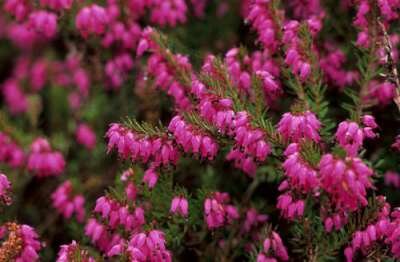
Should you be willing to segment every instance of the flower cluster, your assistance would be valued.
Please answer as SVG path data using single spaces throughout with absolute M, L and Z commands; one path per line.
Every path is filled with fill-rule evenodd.
M 331 202 L 334 203 L 337 209 L 341 209 L 347 211 L 352 211 L 357 210 L 359 206 L 365 206 L 368 204 L 366 197 L 368 189 L 372 188 L 371 176 L 373 175 L 373 172 L 361 159 L 357 158 L 348 157 L 345 159 L 340 159 L 330 154 L 326 154 L 322 156 L 319 166 L 320 174 L 321 188 L 328 194 L 331 199 Z
M 119 225 L 124 227 L 127 231 L 131 231 L 135 230 L 140 229 L 143 224 L 145 224 L 144 211 L 141 207 L 137 207 L 132 210 L 126 204 L 125 206 L 114 200 L 104 196 L 97 199 L 95 209 L 94 207 L 94 212 L 100 214 L 102 218 L 108 222 L 108 226 L 114 229 Z
M 246 18 L 251 24 L 253 28 L 257 31 L 258 35 L 258 40 L 263 44 L 264 48 L 270 51 L 270 52 L 274 52 L 279 46 L 279 42 L 277 36 L 278 25 L 276 25 L 274 20 L 275 18 L 271 12 L 277 10 L 270 10 L 270 1 L 258 0 L 252 3 L 250 10 Z
M 319 143 L 320 137 L 318 132 L 321 127 L 320 121 L 317 118 L 314 113 L 309 111 L 305 111 L 307 112 L 297 114 L 285 113 L 282 118 L 278 124 L 278 130 L 283 137 L 287 140 L 294 142 L 299 142 L 303 139 L 307 139 L 312 140 Z
M 257 258 L 257 262 L 268 262 L 277 261 L 277 259 L 279 259 L 283 261 L 287 261 L 289 258 L 287 250 L 280 236 L 277 232 L 273 231 L 269 234 L 271 235 L 265 239 L 263 243 L 263 247 L 262 251 L 258 254 Z
M 151 162 L 157 166 L 162 165 L 176 164 L 179 157 L 179 152 L 170 140 L 163 138 L 149 138 L 143 135 L 138 134 L 118 124 L 111 124 L 111 126 L 107 132 L 106 136 L 109 140 L 108 145 L 108 149 L 109 153 L 113 148 L 116 148 L 120 157 L 125 158 L 130 158 L 134 161 L 140 161 L 144 163 Z
M 152 230 L 146 234 L 147 233 L 141 233 L 133 234 L 128 244 L 127 249 L 127 253 L 129 254 L 129 258 L 133 261 L 138 261 L 142 262 L 149 261 L 163 261 L 168 262 L 172 261 L 172 255 L 170 251 L 166 247 L 166 243 L 165 236 L 163 232 L 158 230 Z
M 114 89 L 118 89 L 124 82 L 129 72 L 133 67 L 133 63 L 132 59 L 129 54 L 125 53 L 124 53 L 108 61 L 105 66 L 105 73 L 109 81 L 109 85 Z
M 219 228 L 239 218 L 239 214 L 237 209 L 234 205 L 227 204 L 230 199 L 229 195 L 226 193 L 215 192 L 213 195 L 205 199 L 204 204 L 204 219 L 206 222 L 209 229 L 214 229 Z
M 75 22 L 77 28 L 83 37 L 87 37 L 92 34 L 97 35 L 101 35 L 105 32 L 109 19 L 106 9 L 98 5 L 94 4 L 89 6 L 83 7 L 79 12 L 76 17 Z
M 73 261 L 74 258 L 79 257 L 80 260 L 84 262 L 95 262 L 94 258 L 89 256 L 87 251 L 86 250 L 82 250 L 79 245 L 76 241 L 72 241 L 72 243 L 67 245 L 61 245 L 58 254 L 56 262 L 68 262 Z
M 360 127 L 356 122 L 346 121 L 340 123 L 337 130 L 335 136 L 339 144 L 342 148 L 346 150 L 347 154 L 350 156 L 356 156 L 363 144 L 364 138 L 374 138 L 378 135 L 373 131 L 378 127 L 373 116 L 367 115 L 362 116 L 362 122 L 365 127 Z
M 241 50 L 238 48 L 233 48 L 226 53 L 225 58 L 225 63 L 232 79 L 233 83 L 242 91 L 246 94 L 254 96 L 254 90 L 251 90 L 252 82 L 252 78 L 255 75 L 259 77 L 262 83 L 262 85 L 267 101 L 271 104 L 275 101 L 282 92 L 281 88 L 281 84 L 278 79 L 281 71 L 269 54 L 265 52 L 256 51 L 250 55 L 246 54 L 241 54 Z
M 6 205 L 10 205 L 11 203 L 10 190 L 11 192 L 11 184 L 6 175 L 0 173 L 0 201 Z
M 107 226 L 99 222 L 95 219 L 93 218 L 89 218 L 85 226 L 85 235 L 90 238 L 91 242 L 97 246 L 102 252 L 106 253 L 112 249 L 112 247 L 116 245 L 121 243 L 121 237 L 118 233 L 112 234 L 108 231 Z
M 173 214 L 178 214 L 184 217 L 187 217 L 189 212 L 188 210 L 189 206 L 188 201 L 186 198 L 177 196 L 173 198 L 171 203 L 170 212 Z
M 384 179 L 385 185 L 389 186 L 393 186 L 395 188 L 400 188 L 400 176 L 397 172 L 391 171 L 387 171 L 384 175 Z
M 181 116 L 177 115 L 178 116 L 173 117 L 169 124 L 168 130 L 172 133 L 177 144 L 182 147 L 184 152 L 196 154 L 199 154 L 202 158 L 211 160 L 214 159 L 218 151 L 218 144 L 214 140 L 214 139 L 207 135 L 195 130 L 192 126 L 186 123 Z
M 31 146 L 31 150 L 29 155 L 27 164 L 28 170 L 38 177 L 58 176 L 64 171 L 65 165 L 65 161 L 63 156 L 60 152 L 56 151 L 52 151 L 51 147 L 49 143 L 46 139 L 42 138 L 38 138 L 32 142 Z
M 65 219 L 70 219 L 74 213 L 78 222 L 83 222 L 85 215 L 85 211 L 84 207 L 85 201 L 83 195 L 73 195 L 73 187 L 71 182 L 67 180 L 63 183 L 53 192 L 51 196 L 52 202 L 53 207 L 61 214 L 62 214 Z
M 78 125 L 75 132 L 77 142 L 85 147 L 89 150 L 93 150 L 96 145 L 96 135 L 92 129 L 87 124 L 83 123 L 82 123 Z
M 8 136 L 4 133 L 0 132 L 0 163 L 3 163 L 15 168 L 20 167 L 24 164 L 25 159 L 25 155 L 23 150 Z
M 278 197 L 277 206 L 281 211 L 281 214 L 288 219 L 292 219 L 303 216 L 305 207 L 305 203 L 304 199 L 308 194 L 312 194 L 316 196 L 319 194 L 319 189 L 320 185 L 319 176 L 316 170 L 309 165 L 302 157 L 300 153 L 302 147 L 298 144 L 292 143 L 287 148 L 283 154 L 287 157 L 282 165 L 286 179 L 281 183 L 278 189 L 281 191 L 287 191 Z
M 15 223 L 7 223 L 1 227 L 1 233 L 0 237 L 5 239 L 0 248 L 0 261 L 38 261 L 39 257 L 38 253 L 41 248 L 41 244 L 38 240 L 38 235 L 31 226 L 25 225 L 19 225 Z
M 361 46 L 366 48 L 370 46 L 371 42 L 372 32 L 371 34 L 372 21 L 371 17 L 375 15 L 373 11 L 375 7 L 371 5 L 369 1 L 366 0 L 356 1 L 357 13 L 353 23 L 356 27 L 360 29 L 357 39 L 357 45 Z M 400 8 L 400 4 L 398 1 L 388 0 L 377 1 L 377 7 L 380 16 L 385 23 L 390 24 L 390 22 L 398 18 L 398 11 Z

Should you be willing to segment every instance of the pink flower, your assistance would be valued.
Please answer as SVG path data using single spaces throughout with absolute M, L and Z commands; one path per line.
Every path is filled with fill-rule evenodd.
M 158 180 L 158 175 L 153 168 L 150 168 L 145 171 L 143 179 L 143 182 L 146 183 L 149 188 L 153 188 L 156 184 Z
M 45 38 L 50 39 L 55 37 L 57 30 L 57 16 L 54 14 L 50 12 L 44 11 L 37 11 L 30 14 L 29 19 L 28 27 L 30 28 L 39 34 L 44 36 Z
M 94 212 L 100 214 L 102 218 L 108 222 L 108 226 L 115 230 L 118 226 L 122 226 L 125 230 L 130 231 L 141 229 L 142 225 L 145 224 L 144 211 L 141 207 L 137 207 L 133 209 L 128 208 L 127 204 L 123 204 L 114 199 L 109 197 L 103 196 L 97 199 L 95 209 L 94 207 Z
M 13 257 L 8 257 L 7 255 L 2 257 L 8 261 L 33 261 L 31 262 L 39 261 L 39 257 L 38 253 L 42 246 L 38 239 L 38 235 L 33 228 L 27 225 L 19 225 L 13 222 L 9 222 L 1 227 L 2 236 L 4 237 L 8 233 L 9 238 L 4 241 L 12 242 L 7 246 L 13 248 L 14 248 L 15 253 Z
M 128 75 L 128 74 L 133 67 L 133 61 L 129 54 L 128 53 L 124 53 L 124 54 L 119 55 L 114 58 L 106 63 L 105 69 L 105 73 L 111 87 L 111 88 L 116 90 L 119 89 L 126 79 Z
M 304 138 L 312 140 L 319 143 L 320 137 L 318 132 L 321 127 L 320 121 L 317 118 L 314 113 L 310 112 L 311 111 L 307 111 L 299 114 L 285 113 L 282 118 L 278 124 L 278 131 L 286 140 L 290 140 L 294 142 L 299 142 Z
M 77 28 L 80 32 L 83 37 L 86 38 L 91 34 L 99 35 L 103 35 L 109 22 L 109 18 L 105 9 L 99 5 L 93 4 L 92 5 L 84 7 L 79 11 L 76 17 L 75 22 Z
M 148 233 L 136 233 L 132 235 L 128 244 L 127 251 L 133 261 L 144 262 L 151 258 L 151 261 L 155 261 L 172 262 L 172 254 L 166 247 L 166 243 L 165 236 L 163 232 L 158 230 L 153 230 Z
M 46 83 L 47 77 L 47 68 L 48 66 L 47 61 L 39 60 L 37 60 L 31 67 L 30 77 L 30 81 L 32 86 L 33 91 L 38 91 L 42 89 Z
M 396 188 L 400 188 L 400 175 L 397 173 L 393 171 L 387 171 L 384 175 L 384 179 L 385 185 L 390 186 L 392 186 Z
M 214 159 L 218 151 L 218 145 L 215 140 L 206 134 L 204 134 L 200 131 L 198 131 L 192 126 L 186 123 L 181 116 L 177 115 L 178 116 L 173 117 L 169 124 L 168 129 L 174 136 L 176 141 L 179 145 L 183 147 L 184 152 L 190 152 L 195 154 L 199 154 L 202 158 L 211 160 Z
M 60 249 L 58 253 L 56 262 L 69 262 L 74 260 L 78 255 L 82 262 L 95 262 L 95 259 L 89 256 L 86 250 L 82 250 L 79 245 L 74 239 L 71 244 L 65 245 L 61 245 Z
M 372 81 L 369 85 L 369 90 L 371 98 L 372 99 L 378 99 L 379 103 L 385 105 L 387 105 L 393 102 L 393 99 L 395 95 L 395 88 L 394 84 L 391 83 L 386 81 L 382 83 L 380 83 L 376 81 Z
M 277 259 L 284 261 L 290 260 L 289 259 L 289 258 L 286 247 L 285 247 L 279 234 L 274 231 L 273 230 L 270 234 L 269 232 L 269 237 L 266 238 L 263 243 L 263 250 L 258 254 L 257 258 L 257 262 L 270 262 L 277 261 Z
M 346 151 L 349 155 L 350 156 L 354 156 L 357 154 L 363 143 L 364 137 L 364 133 L 357 123 L 348 121 L 344 121 L 339 124 L 335 137 L 338 142 Z
M 265 223 L 268 219 L 268 215 L 258 213 L 258 211 L 254 208 L 249 208 L 246 212 L 246 217 L 244 223 L 243 222 L 242 232 L 247 233 L 254 228 L 256 228 L 265 224 Z
M 9 13 L 16 17 L 17 22 L 18 21 L 21 21 L 27 16 L 31 9 L 32 8 L 30 4 L 29 6 L 29 1 L 25 0 L 5 0 L 3 6 L 4 10 Z
M 182 23 L 186 22 L 186 16 L 187 8 L 186 4 L 184 0 L 152 0 L 150 6 L 151 10 L 150 19 L 152 23 L 156 23 L 160 25 L 160 26 L 164 26 L 169 25 L 167 26 L 175 27 L 177 23 Z
M 67 219 L 71 218 L 71 216 L 75 213 L 78 222 L 83 222 L 85 215 L 85 210 L 84 206 L 85 200 L 82 195 L 74 195 L 72 191 L 73 191 L 72 184 L 71 182 L 67 180 L 62 184 L 53 192 L 51 196 L 53 207 Z
M 368 115 L 364 115 L 362 118 L 363 125 L 366 127 L 362 128 L 355 122 L 345 121 L 340 123 L 336 133 L 336 139 L 341 147 L 346 150 L 347 154 L 350 156 L 354 156 L 357 154 L 363 143 L 364 137 L 370 138 L 374 138 L 378 135 L 372 130 L 378 127 L 375 121 L 373 116 Z
M 83 124 L 79 124 L 75 132 L 76 139 L 78 143 L 84 146 L 89 150 L 93 150 L 96 145 L 96 135 L 92 129 L 86 124 L 82 123 Z
M 290 144 L 284 153 L 288 157 L 285 161 L 282 166 L 283 166 L 285 172 L 285 176 L 289 178 L 291 186 L 293 186 L 301 191 L 306 192 L 311 192 L 318 188 L 319 182 L 317 176 L 317 172 L 314 170 L 302 159 L 299 151 L 290 152 L 291 148 L 298 145 L 296 144 Z
M 108 153 L 115 147 L 122 158 L 126 158 L 130 157 L 133 161 L 140 161 L 144 163 L 150 163 L 154 166 L 175 164 L 179 158 L 179 152 L 172 142 L 165 138 L 156 138 L 158 137 L 151 138 L 135 133 L 128 129 L 118 124 L 112 124 L 105 136 L 109 139 L 108 146 Z
M 278 197 L 277 208 L 281 209 L 281 215 L 288 219 L 292 220 L 303 216 L 305 205 L 304 200 L 294 200 L 291 195 L 287 194 L 283 194 Z
M 331 85 L 337 86 L 341 89 L 348 85 L 351 85 L 357 78 L 357 72 L 353 71 L 345 71 L 344 66 L 345 61 L 346 63 L 346 58 L 344 53 L 339 49 L 332 51 L 325 56 L 320 59 L 320 66 L 323 71 L 325 76 Z
M 364 207 L 368 203 L 366 198 L 367 190 L 372 188 L 371 178 L 374 172 L 358 158 L 347 157 L 345 160 L 335 158 L 332 154 L 326 154 L 322 156 L 319 166 L 321 179 L 321 188 L 328 193 L 332 203 L 338 208 L 348 211 L 356 211 L 360 205 Z
M 263 45 L 267 49 L 272 53 L 274 53 L 278 47 L 279 43 L 277 39 L 276 26 L 274 22 L 274 19 L 271 14 L 270 8 L 269 1 L 259 0 L 255 0 L 250 7 L 250 9 L 246 18 L 251 24 L 253 29 L 258 32 L 258 39 Z
M 229 200 L 229 195 L 226 193 L 221 193 L 217 192 L 211 197 L 205 199 L 204 206 L 204 217 L 206 222 L 209 229 L 215 229 L 223 226 L 230 223 L 234 220 L 238 219 L 239 215 L 237 210 L 234 206 L 226 204 Z
M 20 85 L 17 81 L 13 79 L 8 79 L 2 86 L 3 92 L 2 92 L 6 103 L 11 113 L 15 115 L 18 114 L 26 112 L 28 108 L 28 100 L 26 96 L 21 89 Z
M 184 217 L 187 217 L 188 215 L 188 201 L 186 198 L 182 197 L 174 197 L 171 203 L 170 212 L 174 214 L 179 214 Z
M 25 154 L 23 150 L 8 136 L 0 131 L 0 163 L 3 163 L 8 165 L 14 168 L 18 168 L 22 166 L 24 164 L 25 160 Z
M 34 174 L 34 175 L 39 177 L 56 176 L 60 175 L 64 171 L 65 165 L 65 161 L 61 153 L 57 151 L 52 151 L 50 145 L 46 139 L 42 138 L 37 138 L 31 145 L 31 150 L 30 154 L 28 158 L 28 170 Z
M 11 184 L 6 175 L 0 173 L 0 201 L 6 205 L 10 205 L 12 200 L 11 199 L 10 195 L 11 189 Z

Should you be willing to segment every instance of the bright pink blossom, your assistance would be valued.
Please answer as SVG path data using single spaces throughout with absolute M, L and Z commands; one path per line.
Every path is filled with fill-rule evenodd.
M 373 187 L 371 180 L 373 173 L 371 169 L 358 158 L 347 157 L 346 159 L 339 159 L 330 154 L 326 154 L 322 156 L 319 166 L 320 170 L 321 187 L 329 196 L 333 204 L 339 209 L 351 211 L 357 210 L 359 206 L 366 206 L 368 202 L 366 198 L 367 190 Z
M 298 142 L 302 139 L 309 139 L 319 143 L 320 137 L 318 132 L 321 127 L 320 122 L 314 113 L 309 111 L 305 111 L 307 112 L 297 114 L 285 113 L 282 118 L 278 124 L 278 132 L 286 139 L 294 142 Z
M 86 124 L 82 123 L 83 124 L 79 124 L 75 132 L 77 142 L 82 145 L 86 147 L 87 149 L 92 150 L 96 145 L 96 135 L 92 129 L 91 128 L 91 127 Z
M 172 200 L 170 210 L 170 212 L 174 214 L 178 214 L 184 217 L 187 217 L 188 215 L 188 201 L 186 198 L 182 197 L 174 197 Z
M 53 207 L 56 208 L 59 213 L 63 215 L 63 218 L 70 219 L 74 213 L 78 222 L 83 222 L 85 215 L 85 210 L 84 206 L 85 202 L 83 195 L 74 194 L 73 191 L 72 183 L 67 180 L 62 184 L 53 192 L 51 196 Z
M 109 21 L 108 14 L 104 8 L 96 4 L 92 4 L 92 5 L 84 7 L 79 11 L 76 17 L 75 22 L 77 28 L 80 32 L 83 37 L 86 38 L 91 34 L 100 35 L 104 34 Z
M 49 143 L 46 139 L 42 138 L 37 138 L 31 145 L 31 150 L 30 154 L 28 158 L 28 170 L 34 174 L 34 175 L 39 177 L 56 176 L 60 175 L 64 171 L 65 165 L 65 161 L 63 155 L 58 151 L 52 151 L 51 147 Z
M 205 199 L 204 204 L 204 218 L 207 225 L 209 229 L 215 229 L 223 226 L 226 224 L 230 224 L 234 220 L 239 219 L 239 214 L 236 208 L 232 205 L 226 203 L 231 199 L 227 193 L 221 193 L 217 192 L 212 196 Z

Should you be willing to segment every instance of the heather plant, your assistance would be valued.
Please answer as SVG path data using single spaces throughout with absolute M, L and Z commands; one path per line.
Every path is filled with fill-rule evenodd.
M 399 161 L 400 141 L 400 79 L 398 73 L 400 36 L 399 31 L 400 0 L 223 0 L 219 1 L 203 0 L 2 0 L 0 15 L 0 261 L 48 261 L 71 262 L 117 261 L 295 261 L 400 261 Z

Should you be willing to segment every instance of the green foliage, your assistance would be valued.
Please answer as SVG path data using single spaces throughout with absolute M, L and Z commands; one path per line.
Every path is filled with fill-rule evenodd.
M 146 122 L 141 122 L 141 123 L 135 119 L 130 118 L 126 118 L 125 122 L 124 120 L 124 125 L 135 132 L 143 135 L 152 136 L 162 137 L 166 135 L 167 130 L 160 122 L 158 126 L 154 126 Z

